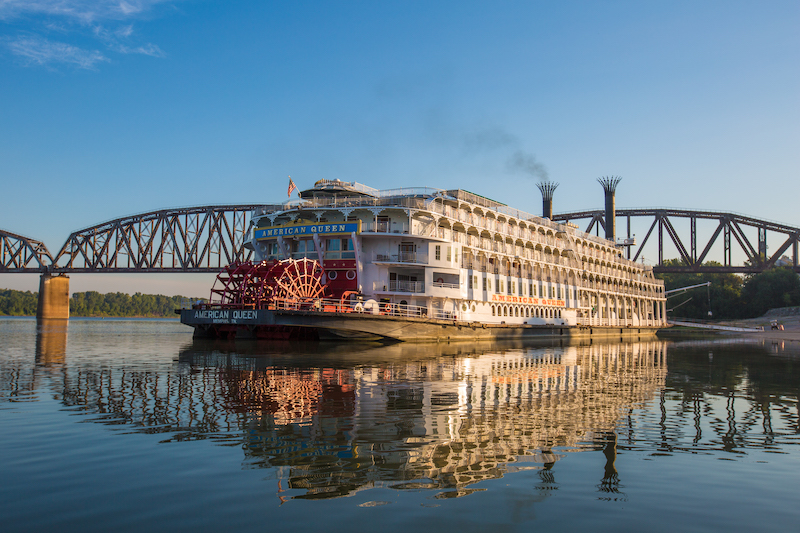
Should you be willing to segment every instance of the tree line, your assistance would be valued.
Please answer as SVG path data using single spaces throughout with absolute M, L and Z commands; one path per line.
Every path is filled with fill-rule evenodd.
M 693 289 L 683 294 L 670 295 L 667 302 L 667 309 L 673 309 L 670 313 L 674 317 L 706 319 L 751 318 L 763 316 L 769 309 L 785 307 L 800 306 L 800 277 L 790 268 L 776 267 L 761 273 L 741 275 L 733 274 L 685 273 L 677 274 L 657 274 L 656 277 L 664 280 L 666 290 L 695 285 L 710 281 L 712 286 Z M 685 266 L 681 260 L 675 259 L 664 262 L 666 265 Z M 703 266 L 721 266 L 718 262 L 705 262 Z
M 73 293 L 69 302 L 70 316 L 101 317 L 175 317 L 174 310 L 180 308 L 184 296 L 171 296 L 144 294 L 138 292 L 133 295 L 122 293 L 112 293 L 102 294 L 95 291 Z M 0 315 L 11 316 L 32 316 L 36 315 L 38 301 L 38 292 L 0 289 Z

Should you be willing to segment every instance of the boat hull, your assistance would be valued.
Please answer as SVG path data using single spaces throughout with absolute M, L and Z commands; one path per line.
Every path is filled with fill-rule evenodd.
M 222 310 L 181 310 L 181 322 L 195 328 L 195 337 L 249 338 L 381 342 L 435 342 L 485 340 L 518 340 L 552 338 L 578 338 L 599 337 L 617 339 L 635 339 L 655 336 L 658 327 L 626 327 L 508 324 L 492 324 L 400 316 L 269 309 L 249 310 L 226 309 Z

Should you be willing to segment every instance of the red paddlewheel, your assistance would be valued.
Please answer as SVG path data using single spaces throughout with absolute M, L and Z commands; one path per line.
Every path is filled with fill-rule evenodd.
M 326 286 L 322 284 L 323 270 L 318 262 L 307 258 L 297 260 L 285 260 L 274 266 L 270 272 L 275 281 L 273 299 L 279 299 L 288 301 L 307 302 L 315 300 L 324 296 Z
M 276 263 L 263 261 L 261 263 L 253 264 L 249 262 L 235 263 L 228 266 L 219 274 L 211 291 L 211 302 L 223 305 L 259 308 L 271 300 L 273 289 L 273 284 L 269 282 L 269 272 Z
M 323 270 L 318 262 L 304 258 L 300 260 L 266 261 L 254 264 L 249 262 L 235 263 L 228 266 L 219 274 L 211 291 L 211 303 L 223 306 L 232 307 L 263 308 L 276 301 L 309 302 L 323 297 L 326 287 L 322 282 Z

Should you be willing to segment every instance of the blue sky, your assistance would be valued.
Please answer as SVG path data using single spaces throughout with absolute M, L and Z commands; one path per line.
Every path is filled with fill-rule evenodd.
M 72 231 L 121 216 L 167 207 L 221 203 L 271 202 L 284 199 L 289 174 L 302 190 L 321 178 L 357 181 L 380 189 L 404 186 L 461 187 L 540 215 L 542 198 L 534 185 L 543 174 L 560 183 L 553 205 L 556 212 L 603 207 L 598 176 L 621 175 L 616 204 L 620 207 L 660 206 L 733 211 L 798 226 L 800 189 L 800 4 L 796 0 L 756 2 L 718 1 L 475 2 L 469 1 L 302 2 L 182 0 L 0 0 L 0 178 L 2 185 L 0 228 L 37 238 L 56 251 Z M 73 276 L 72 289 L 207 294 L 208 276 Z M 36 276 L 2 275 L 0 287 L 36 290 Z M 520 160 L 537 163 L 532 173 L 514 162 Z

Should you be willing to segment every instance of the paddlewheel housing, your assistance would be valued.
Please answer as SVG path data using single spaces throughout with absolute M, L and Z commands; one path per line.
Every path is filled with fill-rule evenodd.
M 279 261 L 263 261 L 259 263 L 243 262 L 230 265 L 220 272 L 211 291 L 210 303 L 215 306 L 237 308 L 248 308 L 257 309 L 288 302 L 309 303 L 324 297 L 327 285 L 323 283 L 324 272 L 320 264 L 316 261 L 305 258 L 298 260 L 290 259 Z

